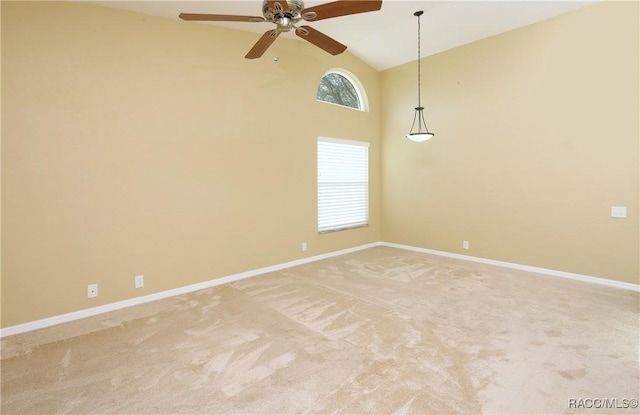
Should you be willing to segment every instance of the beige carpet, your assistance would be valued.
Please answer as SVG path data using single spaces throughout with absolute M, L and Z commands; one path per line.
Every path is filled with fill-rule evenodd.
M 639 293 L 390 248 L 378 247 L 84 320 L 7 338 L 2 341 L 1 384 L 2 414 L 125 414 L 252 413 L 275 414 L 312 413 L 617 413 L 638 413 L 638 409 L 622 408 L 639 394 Z M 605 405 L 588 399 L 606 399 L 618 408 L 584 408 Z

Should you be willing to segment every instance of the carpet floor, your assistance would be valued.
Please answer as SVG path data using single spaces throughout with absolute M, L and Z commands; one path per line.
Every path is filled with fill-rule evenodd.
M 496 413 L 507 414 L 544 413 L 638 413 L 639 379 L 640 294 L 636 292 L 386 247 L 377 247 L 174 297 L 3 339 L 1 367 L 1 414 L 272 414 L 363 413 L 392 414 Z

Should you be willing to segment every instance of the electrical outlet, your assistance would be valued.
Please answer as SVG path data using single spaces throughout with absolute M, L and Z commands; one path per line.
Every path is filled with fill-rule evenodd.
M 626 218 L 627 216 L 626 207 L 614 206 L 612 207 L 611 208 L 611 217 L 614 218 Z
M 302 251 L 306 251 L 307 249 L 307 243 L 305 242 L 304 241 L 301 245 L 301 247 Z
M 98 284 L 89 284 L 87 288 L 87 297 L 90 298 L 94 298 L 98 296 Z
M 469 248 L 469 242 L 467 241 L 463 241 L 462 244 L 463 249 L 468 250 Z
M 134 277 L 134 284 L 135 288 L 140 288 L 144 286 L 144 275 L 139 275 Z

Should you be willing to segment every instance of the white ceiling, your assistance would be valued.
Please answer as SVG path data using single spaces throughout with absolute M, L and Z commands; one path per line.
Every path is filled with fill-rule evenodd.
M 423 57 L 530 24 L 567 12 L 601 0 L 541 0 L 525 1 L 503 0 L 469 0 L 465 1 L 453 0 L 427 1 L 409 0 L 384 0 L 381 11 L 341 17 L 315 22 L 309 24 L 347 46 L 350 52 L 378 70 L 384 70 L 417 59 L 417 18 L 412 14 L 418 10 L 424 10 L 421 20 L 421 53 Z M 180 12 L 193 13 L 226 14 L 261 16 L 262 0 L 241 0 L 231 1 L 209 0 L 174 1 L 150 0 L 120 1 L 88 1 L 82 2 L 158 16 L 177 19 Z M 272 27 L 272 23 L 217 22 L 213 23 L 185 22 L 183 24 L 210 24 L 263 34 Z M 307 0 L 305 7 L 326 3 L 333 0 L 317 1 Z M 282 35 L 300 40 L 291 32 Z

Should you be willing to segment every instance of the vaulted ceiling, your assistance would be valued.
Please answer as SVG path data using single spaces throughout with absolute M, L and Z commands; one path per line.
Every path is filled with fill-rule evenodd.
M 383 70 L 417 59 L 417 18 L 412 14 L 416 11 L 424 10 L 421 20 L 421 44 L 422 56 L 427 56 L 568 12 L 601 0 L 590 0 L 522 1 L 504 0 L 485 1 L 479 0 L 460 1 L 454 0 L 432 1 L 383 0 L 382 10 L 375 12 L 346 16 L 309 23 L 315 28 L 346 45 L 349 51 L 378 70 Z M 182 1 L 133 0 L 129 1 L 82 1 L 102 6 L 127 10 L 150 15 L 177 19 L 180 12 L 193 13 L 222 14 L 261 16 L 262 0 L 220 1 L 216 0 Z M 184 22 L 184 24 L 210 24 L 262 34 L 271 27 L 272 23 L 224 22 Z M 311 7 L 328 1 L 304 1 L 305 7 Z M 287 38 L 299 40 L 293 33 L 284 33 Z

